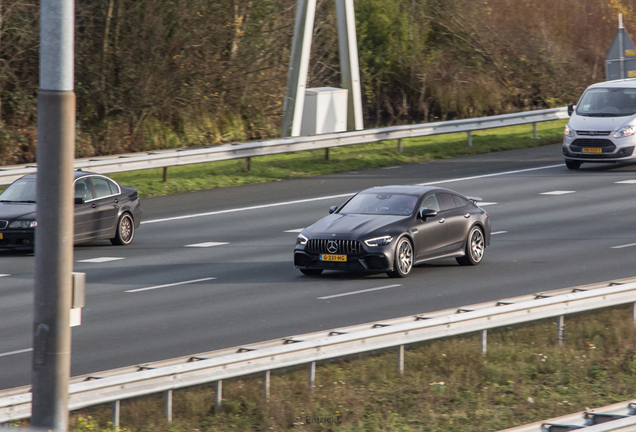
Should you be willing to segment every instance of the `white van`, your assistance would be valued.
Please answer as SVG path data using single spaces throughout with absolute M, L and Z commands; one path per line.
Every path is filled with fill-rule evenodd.
M 626 79 L 595 84 L 587 88 L 575 108 L 571 103 L 568 107 L 568 113 L 571 117 L 564 131 L 563 152 L 568 169 L 578 169 L 582 163 L 602 163 L 632 161 L 636 160 L 634 149 L 636 145 L 636 79 Z

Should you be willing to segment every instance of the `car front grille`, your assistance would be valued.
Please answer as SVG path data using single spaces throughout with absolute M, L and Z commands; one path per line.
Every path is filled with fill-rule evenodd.
M 331 254 L 340 254 L 355 255 L 361 253 L 362 249 L 361 243 L 357 241 L 347 240 L 314 239 L 312 239 L 307 241 L 307 251 L 312 253 Z
M 594 139 L 591 138 L 587 139 L 576 139 L 570 144 L 570 148 L 573 152 L 578 153 L 582 153 L 584 148 L 600 148 L 602 153 L 612 153 L 616 150 L 616 146 L 611 140 L 603 139 Z
M 607 136 L 612 132 L 610 131 L 576 131 L 577 135 L 582 136 Z
M 8 221 L 4 220 L 0 220 L 0 230 L 6 228 L 8 224 Z

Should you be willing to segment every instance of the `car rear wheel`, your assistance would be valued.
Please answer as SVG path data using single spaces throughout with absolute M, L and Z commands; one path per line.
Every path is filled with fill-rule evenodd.
M 582 163 L 578 161 L 566 160 L 565 163 L 567 168 L 571 170 L 576 170 L 580 168 L 581 164 Z
M 129 213 L 124 213 L 120 218 L 118 222 L 117 227 L 116 236 L 110 240 L 113 245 L 127 245 L 131 243 L 133 239 L 135 230 L 133 220 Z
M 387 276 L 394 278 L 402 278 L 407 276 L 411 271 L 413 263 L 413 248 L 409 238 L 403 237 L 399 240 L 395 251 L 394 270 L 387 272 Z
M 481 227 L 475 226 L 470 231 L 467 240 L 465 250 L 465 256 L 457 257 L 456 260 L 460 265 L 468 266 L 469 265 L 477 265 L 482 261 L 485 249 L 485 240 Z
M 323 271 L 323 269 L 300 269 L 301 273 L 305 274 L 303 275 L 315 276 L 320 275 Z

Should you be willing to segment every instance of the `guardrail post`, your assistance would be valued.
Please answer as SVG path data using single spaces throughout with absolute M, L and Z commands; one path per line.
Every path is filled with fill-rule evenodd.
M 636 303 L 632 303 L 632 322 L 635 323 L 636 323 Z
M 326 148 L 325 151 L 325 160 L 327 160 L 328 162 L 329 158 L 329 148 Z
M 112 422 L 115 427 L 119 427 L 120 425 L 120 400 L 117 400 L 112 403 Z
M 397 142 L 398 146 L 398 150 L 401 154 L 403 152 L 402 141 L 402 139 L 398 139 Z
M 164 404 L 166 420 L 168 423 L 172 423 L 172 418 L 173 396 L 173 392 L 172 390 L 168 390 L 164 392 L 164 400 L 165 406 Z
M 268 370 L 264 371 L 263 377 L 264 393 L 266 402 L 269 402 L 270 398 L 270 372 L 271 371 Z
M 222 380 L 219 380 L 215 382 L 215 413 L 217 414 L 221 412 L 222 400 Z
M 487 353 L 487 330 L 485 329 L 480 331 L 480 346 L 482 355 L 485 356 Z
M 167 182 L 168 174 L 168 167 L 164 167 L 163 170 L 163 182 Z
M 557 345 L 561 346 L 563 345 L 564 335 L 565 326 L 564 321 L 564 315 L 560 315 L 557 319 L 557 334 L 556 341 Z
M 308 380 L 309 390 L 313 390 L 315 383 L 316 362 L 314 361 L 309 363 L 308 368 Z
M 397 351 L 397 370 L 400 375 L 404 375 L 404 355 L 405 357 L 404 345 L 399 345 Z
M 537 126 L 536 122 L 532 124 L 533 126 L 533 138 L 535 139 L 539 139 L 539 138 L 537 130 Z
M 251 157 L 247 157 L 246 160 L 246 171 L 248 171 L 248 173 L 251 169 Z
M 472 138 L 471 131 L 467 131 L 468 146 L 472 146 Z

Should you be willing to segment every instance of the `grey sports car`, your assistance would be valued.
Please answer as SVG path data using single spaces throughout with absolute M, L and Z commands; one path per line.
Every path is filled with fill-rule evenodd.
M 405 277 L 410 273 L 413 265 L 438 258 L 455 257 L 459 265 L 477 265 L 483 260 L 485 249 L 490 244 L 491 226 L 487 212 L 475 204 L 480 198 L 468 197 L 448 189 L 424 186 L 388 186 L 368 189 L 356 194 L 339 207 L 335 206 L 329 209 L 330 214 L 304 230 L 298 236 L 294 252 L 294 265 L 305 275 L 319 275 L 325 270 L 385 272 L 391 277 Z

